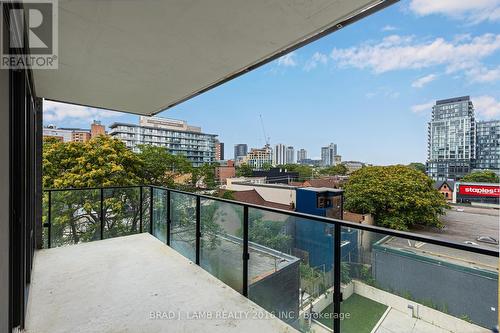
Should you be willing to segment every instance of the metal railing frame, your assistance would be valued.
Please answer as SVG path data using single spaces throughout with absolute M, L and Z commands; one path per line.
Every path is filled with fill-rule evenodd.
M 341 291 L 341 233 L 342 227 L 372 232 L 389 236 L 398 237 L 455 249 L 488 256 L 499 257 L 499 252 L 491 249 L 464 244 L 453 241 L 375 226 L 359 224 L 352 222 L 302 213 L 257 205 L 201 194 L 152 185 L 135 185 L 131 186 L 122 186 L 52 189 L 43 190 L 48 194 L 48 201 L 47 222 L 42 226 L 48 228 L 47 245 L 51 248 L 52 212 L 52 192 L 71 191 L 100 190 L 100 240 L 104 239 L 105 210 L 104 205 L 104 190 L 111 189 L 139 188 L 140 197 L 139 204 L 140 233 L 143 233 L 143 189 L 148 187 L 150 192 L 149 205 L 149 228 L 148 232 L 154 235 L 153 218 L 154 189 L 166 191 L 166 245 L 171 246 L 172 211 L 171 206 L 172 193 L 176 193 L 195 197 L 196 240 L 195 245 L 195 263 L 200 266 L 201 239 L 202 235 L 201 220 L 201 199 L 226 203 L 243 207 L 243 251 L 242 255 L 243 273 L 242 279 L 243 283 L 241 295 L 248 297 L 248 264 L 250 257 L 248 245 L 249 241 L 248 231 L 249 227 L 249 208 L 262 210 L 329 224 L 334 226 L 334 290 Z M 334 317 L 333 326 L 334 332 L 340 332 L 340 319 L 342 296 L 341 292 L 334 292 L 333 299 Z

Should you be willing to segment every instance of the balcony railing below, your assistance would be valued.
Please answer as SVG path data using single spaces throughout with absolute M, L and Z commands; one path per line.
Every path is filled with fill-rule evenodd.
M 304 332 L 382 332 L 413 327 L 413 332 L 486 332 L 498 322 L 498 251 L 491 250 L 419 235 L 271 208 L 154 186 L 135 186 L 81 189 L 47 190 L 44 198 L 45 246 L 54 247 L 145 232 L 150 233 L 170 247 L 286 323 Z

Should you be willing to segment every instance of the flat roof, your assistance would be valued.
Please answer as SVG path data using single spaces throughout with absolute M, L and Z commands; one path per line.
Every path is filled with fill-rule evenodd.
M 273 1 L 224 0 L 164 1 L 151 0 L 135 1 L 112 0 L 100 1 L 75 0 L 58 2 L 58 69 L 34 69 L 33 74 L 37 96 L 50 100 L 143 115 L 153 115 L 160 112 L 280 57 L 304 45 L 391 4 L 396 0 L 319 0 L 297 1 L 293 0 Z
M 326 192 L 339 193 L 343 193 L 344 191 L 340 189 L 331 188 L 327 187 L 301 187 L 298 189 L 303 190 L 305 190 L 317 192 Z
M 427 243 L 414 241 L 402 238 L 387 236 L 377 243 L 377 246 L 389 248 L 401 251 L 401 253 L 409 253 L 436 260 L 440 262 L 446 262 L 467 268 L 491 271 L 498 273 L 499 269 L 499 265 L 498 258 L 465 251 Z
M 451 103 L 464 101 L 468 101 L 470 100 L 470 96 L 460 96 L 462 97 L 457 97 L 440 100 L 438 100 L 436 101 L 436 105 Z
M 119 126 L 137 127 L 149 129 L 153 129 L 167 131 L 177 132 L 190 133 L 202 135 L 214 136 L 214 137 L 218 136 L 217 134 L 213 134 L 205 133 L 201 131 L 200 132 L 188 130 L 184 130 L 165 128 L 149 126 L 145 126 L 138 124 L 133 124 L 121 122 L 115 122 L 108 126 L 111 130 Z M 115 132 L 119 132 L 119 129 L 118 131 Z

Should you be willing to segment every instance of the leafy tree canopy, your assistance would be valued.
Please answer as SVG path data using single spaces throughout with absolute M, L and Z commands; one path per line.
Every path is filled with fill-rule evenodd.
M 279 165 L 276 167 L 280 168 L 285 169 L 290 172 L 298 172 L 299 174 L 299 179 L 302 180 L 309 179 L 313 178 L 317 176 L 317 172 L 316 169 L 308 165 L 294 164 L 286 164 L 284 165 Z
M 412 162 L 407 166 L 414 169 L 425 173 L 426 171 L 426 167 L 423 163 L 417 162 Z
M 338 164 L 336 165 L 324 168 L 320 170 L 320 174 L 325 175 L 333 176 L 336 175 L 346 175 L 348 171 L 348 168 L 343 164 Z
M 243 162 L 236 170 L 236 175 L 239 177 L 251 177 L 253 173 L 252 174 L 252 169 L 248 164 L 244 163 Z
M 193 168 L 193 182 L 195 185 L 198 181 L 202 181 L 208 189 L 215 189 L 217 185 L 217 183 L 215 177 L 215 167 L 219 165 L 219 163 L 206 163 L 201 166 L 196 168 Z
M 263 163 L 262 168 L 262 170 L 267 171 L 268 171 L 272 168 L 272 164 L 267 162 L 265 163 Z
M 193 168 L 187 157 L 180 155 L 174 155 L 168 152 L 167 148 L 158 146 L 148 145 L 139 145 L 140 152 L 138 154 L 138 158 L 142 161 L 143 165 L 141 175 L 147 185 L 148 184 L 163 186 L 174 186 L 174 179 L 177 175 L 189 173 L 193 172 Z
M 461 180 L 461 181 L 466 182 L 473 182 L 494 183 L 499 183 L 500 181 L 499 177 L 495 172 L 486 170 L 487 171 L 479 171 L 473 172 L 464 176 Z
M 417 224 L 441 227 L 439 216 L 443 214 L 448 206 L 440 193 L 433 188 L 433 181 L 423 173 L 407 166 L 397 165 L 393 166 L 380 166 L 366 167 L 353 172 L 344 188 L 345 192 L 345 208 L 356 213 L 372 213 L 377 224 L 389 228 L 401 230 L 406 230 Z
M 141 171 L 143 164 L 139 157 L 127 148 L 122 141 L 106 136 L 99 136 L 86 142 L 70 142 L 66 143 L 49 139 L 44 142 L 43 157 L 43 187 L 48 188 L 79 188 L 105 186 L 132 185 L 141 184 Z

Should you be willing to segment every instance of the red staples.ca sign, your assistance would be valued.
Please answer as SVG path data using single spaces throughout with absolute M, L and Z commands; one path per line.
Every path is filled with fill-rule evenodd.
M 475 196 L 500 197 L 500 186 L 496 186 L 476 185 L 460 185 L 459 187 L 459 191 L 458 193 L 462 195 Z

